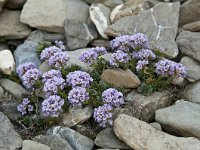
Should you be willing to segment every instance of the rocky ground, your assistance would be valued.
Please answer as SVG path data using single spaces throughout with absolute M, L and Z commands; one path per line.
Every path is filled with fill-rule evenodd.
M 200 0 L 88 0 L 0 0 L 0 123 L 0 150 L 15 150 L 19 149 L 26 150 L 86 150 L 97 149 L 101 150 L 118 149 L 151 150 L 200 150 L 200 50 Z M 116 70 L 108 70 L 104 71 L 101 77 L 105 80 L 117 85 L 127 88 L 129 92 L 125 96 L 126 103 L 124 107 L 115 109 L 115 118 L 113 128 L 108 128 L 101 130 L 91 127 L 90 121 L 93 111 L 90 107 L 75 109 L 71 108 L 67 114 L 65 114 L 59 126 L 55 126 L 43 131 L 34 132 L 33 134 L 28 131 L 35 131 L 25 127 L 18 119 L 20 115 L 16 108 L 23 96 L 30 94 L 23 86 L 15 82 L 9 77 L 18 65 L 30 61 L 40 66 L 40 69 L 44 72 L 49 69 L 48 66 L 40 61 L 36 52 L 39 41 L 54 41 L 59 40 L 65 42 L 70 58 L 70 63 L 75 64 L 86 70 L 90 69 L 83 63 L 78 60 L 79 56 L 90 47 L 95 46 L 103 46 L 109 49 L 109 41 L 114 37 L 125 34 L 133 34 L 139 32 L 147 34 L 152 44 L 156 44 L 165 48 L 165 53 L 167 57 L 181 63 L 187 67 L 187 78 L 183 81 L 174 81 L 175 84 L 181 86 L 176 88 L 161 92 L 154 92 L 153 94 L 146 96 L 139 94 L 135 89 L 140 83 L 139 78 L 128 71 Z M 104 56 L 108 61 L 110 58 L 110 53 Z

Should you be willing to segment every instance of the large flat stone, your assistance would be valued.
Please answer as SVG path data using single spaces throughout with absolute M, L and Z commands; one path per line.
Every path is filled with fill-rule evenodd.
M 182 25 L 182 28 L 188 31 L 196 32 L 200 32 L 200 21 L 196 21 L 196 22 L 189 23 L 184 25 L 183 27 Z
M 48 146 L 34 141 L 29 140 L 25 140 L 24 139 L 23 144 L 22 150 L 51 150 L 49 146 L 48 148 Z
M 200 81 L 196 82 L 185 87 L 187 88 L 184 90 L 183 97 L 185 100 L 195 103 L 200 104 L 200 91 L 199 93 L 200 89 Z

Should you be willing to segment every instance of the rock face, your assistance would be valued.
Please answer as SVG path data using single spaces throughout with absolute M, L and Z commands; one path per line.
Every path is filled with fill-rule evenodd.
M 176 40 L 180 50 L 183 54 L 187 55 L 199 61 L 200 61 L 200 53 L 199 49 L 200 45 L 200 32 L 194 32 L 184 31 L 182 32 L 178 35 L 177 40 Z
M 11 74 L 15 69 L 15 62 L 11 51 L 9 50 L 4 50 L 0 51 L 0 69 L 4 74 L 11 75 Z
M 83 122 L 88 120 L 92 115 L 93 113 L 93 109 L 90 107 L 80 108 L 70 107 L 72 108 L 70 108 L 68 113 L 63 114 L 63 119 L 62 123 L 66 126 L 68 127 L 72 127 L 78 124 L 84 123 Z
M 111 84 L 118 87 L 129 88 L 135 88 L 139 86 L 140 82 L 139 78 L 130 70 L 128 69 L 129 70 L 115 69 L 106 69 L 105 71 L 104 69 L 102 76 L 101 74 L 101 79 L 109 83 L 110 84 Z
M 165 54 L 170 58 L 175 58 L 178 54 L 178 48 L 175 39 L 177 33 L 178 21 L 180 5 L 179 1 L 175 3 L 160 3 L 149 10 L 146 11 L 146 12 L 136 16 L 130 16 L 124 17 L 116 21 L 114 24 L 110 25 L 108 29 L 104 32 L 108 35 L 113 36 L 117 36 L 125 34 L 133 34 L 139 32 L 143 33 L 148 35 L 150 42 L 163 47 L 166 49 Z
M 66 42 L 68 46 L 71 50 L 75 49 L 82 48 L 86 47 L 88 43 L 98 37 L 97 32 L 95 26 L 92 24 L 87 24 L 83 22 L 77 21 L 79 20 L 66 19 L 65 21 L 64 28 L 65 32 Z
M 187 1 L 181 5 L 180 12 L 179 25 L 181 26 L 185 24 L 193 22 L 198 21 L 200 20 L 200 1 L 198 0 L 189 0 Z
M 17 66 L 23 63 L 30 62 L 34 63 L 38 66 L 40 65 L 41 61 L 40 61 L 36 52 L 37 48 L 37 43 L 32 41 L 25 41 L 24 43 L 17 47 L 18 48 L 14 51 L 14 55 L 16 62 L 16 67 L 19 67 Z
M 20 16 L 21 12 L 19 11 L 12 11 L 4 9 L 0 15 L 0 37 L 6 39 L 20 39 L 25 38 L 30 34 L 31 30 L 28 26 L 20 22 Z
M 25 140 L 24 139 L 23 144 L 22 150 L 51 150 L 50 147 L 47 146 L 43 144 L 41 144 L 37 142 L 29 140 Z
M 105 6 L 101 4 L 94 4 L 90 7 L 89 11 L 91 19 L 95 25 L 99 33 L 102 37 L 102 38 L 107 39 L 108 39 L 108 37 L 104 32 L 108 27 L 110 24 L 110 9 Z
M 100 3 L 110 8 L 114 8 L 114 7 L 123 3 L 123 0 L 83 0 L 90 4 L 96 4 Z
M 163 128 L 170 131 L 175 132 L 180 135 L 184 136 L 193 137 L 198 137 L 196 138 L 200 139 L 200 127 L 199 129 L 200 123 L 200 105 L 193 103 L 185 101 L 182 101 L 178 102 L 174 105 L 166 108 L 157 110 L 155 120 L 160 123 Z
M 167 107 L 168 105 L 169 107 L 172 102 L 172 100 L 170 95 L 169 92 L 156 92 L 150 95 L 146 96 L 139 94 L 135 91 L 132 91 L 126 95 L 125 98 L 126 103 L 124 107 L 122 108 L 116 108 L 114 114 L 114 119 L 117 115 L 122 114 L 126 114 L 137 118 L 141 120 L 149 122 L 153 120 L 154 120 L 155 112 L 156 110 Z
M 11 123 L 7 117 L 1 112 L 0 113 L 0 123 L 1 121 L 0 126 L 0 149 L 3 150 L 14 150 L 20 148 L 22 145 L 22 140 L 20 136 L 14 129 Z
M 95 140 L 95 145 L 96 145 L 100 147 L 107 148 L 111 148 L 126 149 L 131 149 L 131 148 L 117 138 L 112 128 L 107 128 L 105 129 L 98 134 Z
M 189 57 L 186 56 L 182 58 L 180 63 L 182 63 L 186 68 L 187 74 L 187 78 L 190 80 L 196 81 L 200 79 L 200 63 L 196 61 Z
M 55 134 L 60 135 L 60 137 L 66 140 L 71 145 L 74 150 L 92 150 L 94 146 L 94 142 L 90 139 L 87 137 L 80 134 L 69 128 L 59 126 L 55 126 L 57 127 L 52 128 L 47 131 L 47 134 Z
M 199 150 L 200 148 L 200 141 L 195 138 L 190 137 L 190 138 L 177 137 L 173 136 L 172 136 L 161 131 L 155 129 L 150 125 L 133 117 L 132 117 L 122 114 L 114 121 L 114 130 L 116 135 L 127 144 L 132 148 L 135 150 L 186 150 Z
M 8 2 L 7 2 L 5 7 L 11 9 L 18 9 L 22 8 L 24 4 L 25 4 L 27 0 L 8 0 Z
M 64 20 L 67 19 L 71 19 L 78 20 L 84 22 L 86 22 L 89 15 L 88 11 L 89 7 L 87 4 L 80 0 L 42 0 L 44 1 L 38 0 L 27 0 L 27 1 L 23 8 L 22 13 L 20 18 L 21 22 L 25 23 L 31 26 L 32 27 L 47 31 L 62 33 L 64 33 Z
M 195 103 L 200 104 L 200 91 L 199 93 L 200 89 L 200 81 L 197 82 L 187 86 L 184 92 L 184 94 L 185 94 L 183 98 L 184 98 L 189 101 Z
M 1 12 L 3 7 L 7 1 L 8 0 L 0 0 L 0 12 Z
M 56 135 L 39 135 L 35 137 L 34 138 L 33 140 L 45 145 L 49 146 L 52 150 L 74 150 L 67 141 Z
M 196 21 L 196 22 L 189 23 L 181 27 L 183 28 L 183 29 L 194 32 L 199 32 L 200 30 L 200 21 Z

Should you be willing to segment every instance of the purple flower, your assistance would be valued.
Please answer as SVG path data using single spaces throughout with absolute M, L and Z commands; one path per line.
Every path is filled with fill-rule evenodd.
M 111 58 L 110 63 L 113 67 L 114 66 L 118 67 L 119 65 L 119 63 L 126 63 L 130 60 L 130 56 L 126 53 L 122 51 L 119 50 L 117 51 L 116 52 L 112 54 L 112 60 Z
M 51 46 L 49 47 L 44 49 L 40 55 L 40 59 L 43 60 L 44 60 L 48 61 L 50 57 L 54 55 L 54 54 L 58 52 L 62 52 L 63 51 L 59 48 L 55 46 Z
M 141 60 L 155 60 L 156 59 L 156 55 L 154 54 L 152 50 L 147 49 L 143 49 L 139 51 L 137 55 L 137 58 Z M 135 55 L 135 54 L 136 53 L 132 54 Z
M 73 71 L 75 72 L 70 72 L 66 77 L 67 84 L 73 87 L 79 86 L 87 88 L 85 87 L 89 87 L 91 82 L 93 82 L 93 80 L 91 76 L 87 73 L 82 71 Z
M 50 57 L 48 62 L 49 66 L 50 66 L 54 67 L 58 69 L 64 65 L 66 65 L 70 58 L 69 57 L 66 53 L 67 52 L 57 52 L 55 53 L 54 54 L 54 55 Z
M 64 42 L 60 41 L 55 41 L 56 46 L 60 48 L 61 50 L 65 50 Z
M 98 55 L 98 56 L 106 54 L 107 52 L 105 47 L 94 47 L 96 48 L 91 48 L 91 50 L 95 51 Z
M 163 52 L 167 50 L 164 48 L 164 47 L 156 45 L 155 47 L 154 45 L 154 49 L 158 51 Z
M 137 62 L 136 69 L 138 71 L 139 71 L 145 68 L 147 64 L 148 66 L 149 62 L 148 60 L 140 60 Z
M 60 70 L 51 69 L 50 71 L 46 72 L 42 75 L 43 80 L 41 81 L 44 83 L 49 79 L 53 79 L 53 77 L 55 77 L 62 78 L 62 74 L 61 74 Z
M 72 89 L 68 94 L 68 99 L 69 103 L 73 106 L 82 106 L 85 101 L 89 100 L 89 94 L 86 90 L 85 88 L 81 87 L 76 87 Z
M 96 122 L 98 122 L 101 127 L 106 127 L 108 125 L 112 125 L 113 123 L 112 117 L 112 113 L 111 113 L 113 109 L 113 108 L 112 106 L 108 104 L 104 104 L 103 106 L 99 106 L 99 107 L 94 109 L 94 113 L 93 116 Z
M 60 96 L 56 95 L 53 95 L 43 101 L 42 104 L 42 109 L 43 115 L 47 117 L 48 116 L 54 117 L 58 117 L 60 113 L 61 111 L 62 113 L 62 107 L 64 104 L 64 98 L 63 100 Z
M 30 103 L 30 100 L 28 98 L 24 98 L 22 101 L 22 103 L 17 106 L 17 110 L 22 113 L 22 115 L 28 114 L 26 113 L 28 112 L 32 112 L 33 111 L 33 107 Z
M 120 107 L 120 105 L 124 104 L 123 94 L 122 93 L 117 91 L 117 90 L 113 88 L 108 88 L 110 89 L 105 90 L 102 94 L 103 101 L 108 104 L 115 107 Z
M 27 72 L 27 70 L 36 68 L 36 64 L 29 62 L 25 63 L 24 63 L 18 66 L 16 71 L 20 78 Z
M 98 55 L 98 53 L 92 49 L 88 50 L 86 52 L 82 53 L 79 59 L 83 62 L 89 64 L 87 65 L 91 65 L 93 61 L 97 59 Z

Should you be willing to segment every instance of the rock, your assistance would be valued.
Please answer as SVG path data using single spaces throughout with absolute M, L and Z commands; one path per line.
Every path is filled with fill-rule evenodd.
M 189 0 L 187 1 L 181 5 L 180 10 L 179 25 L 180 26 L 185 25 L 185 24 L 193 22 L 198 21 L 200 20 L 200 1 L 198 0 Z
M 131 149 L 131 148 L 117 138 L 112 128 L 107 128 L 105 129 L 98 134 L 95 140 L 95 145 L 96 145 L 100 147 L 107 148 L 111 148 L 126 149 Z
M 0 43 L 0 52 L 2 50 L 9 49 L 9 48 L 7 44 L 8 43 Z
M 183 98 L 191 102 L 195 103 L 200 104 L 200 91 L 199 93 L 200 89 L 200 81 L 199 81 L 197 82 L 196 82 L 190 85 L 186 86 L 186 90 L 185 88 L 183 95 L 184 93 Z
M 114 8 L 114 7 L 123 3 L 123 0 L 83 0 L 90 4 L 96 4 L 100 3 L 110 8 Z
M 20 22 L 20 16 L 21 12 L 19 11 L 12 11 L 4 9 L 0 15 L 0 37 L 4 39 L 21 39 L 25 38 L 30 34 L 31 30 L 28 26 Z
M 30 95 L 31 94 L 27 91 L 20 85 L 15 82 L 12 81 L 8 79 L 4 78 L 5 79 L 0 79 L 0 84 L 5 90 L 6 91 L 7 91 L 13 95 L 15 97 L 19 99 L 20 99 L 24 96 Z
M 47 62 L 43 62 L 39 67 L 39 70 L 43 72 L 41 73 L 44 73 L 50 70 L 51 68 L 48 64 Z
M 40 61 L 38 56 L 36 52 L 37 50 L 37 45 L 39 45 L 35 42 L 31 41 L 25 41 L 22 45 L 18 46 L 16 50 L 14 51 L 14 55 L 16 62 L 16 67 L 19 67 L 17 66 L 23 63 L 30 62 L 35 63 L 38 67 L 41 63 L 41 61 Z
M 108 40 L 100 39 L 96 39 L 98 40 L 94 40 L 89 44 L 92 45 L 94 47 L 105 47 L 108 52 L 110 49 L 110 42 Z
M 119 138 L 132 148 L 136 150 L 164 150 L 173 150 L 171 149 L 178 150 L 199 150 L 200 148 L 200 142 L 198 139 L 191 137 L 187 138 L 181 137 L 176 137 L 168 134 L 161 131 L 157 130 L 150 125 L 133 117 L 131 117 L 127 115 L 121 114 L 114 122 L 114 129 L 115 133 L 118 137 Z
M 51 150 L 50 147 L 47 146 L 43 144 L 41 144 L 37 142 L 29 140 L 25 140 L 24 139 L 23 144 L 22 150 Z
M 101 4 L 94 4 L 90 7 L 89 11 L 91 19 L 95 25 L 99 33 L 102 37 L 102 38 L 107 39 L 108 39 L 108 37 L 104 32 L 108 27 L 110 24 L 110 18 L 109 20 L 110 14 L 110 9 L 105 6 Z
M 187 78 L 190 79 L 194 80 L 196 81 L 200 79 L 200 63 L 196 61 L 189 57 L 186 56 L 182 58 L 180 63 L 184 65 L 186 68 L 187 74 Z
M 200 53 L 199 49 L 200 45 L 200 32 L 194 32 L 184 31 L 182 32 L 178 35 L 177 40 L 176 40 L 180 50 L 183 54 L 187 55 L 199 61 L 200 61 Z
M 89 138 L 78 133 L 71 129 L 66 127 L 57 126 L 52 128 L 47 131 L 47 134 L 53 134 L 60 135 L 60 137 L 64 139 L 69 142 L 69 143 L 72 147 L 75 150 L 92 150 L 94 146 L 94 141 Z
M 85 48 L 88 44 L 90 42 L 98 37 L 96 29 L 94 25 L 92 24 L 87 24 L 83 22 L 81 22 L 77 20 L 70 19 L 66 19 L 64 23 L 64 27 L 66 42 L 69 48 L 70 49 L 72 50 L 80 48 Z
M 21 9 L 26 2 L 28 0 L 8 0 L 8 1 L 5 6 L 6 8 L 13 9 Z
M 104 70 L 101 76 L 101 79 L 107 82 L 108 83 L 113 85 L 117 87 L 128 88 L 137 88 L 139 86 L 140 82 L 139 78 L 130 70 L 128 69 L 129 70 L 124 70 L 117 68 L 119 69 L 108 69 Z
M 156 115 L 155 120 L 160 123 L 163 128 L 168 131 L 178 133 L 176 134 L 184 136 L 189 137 L 195 137 L 199 139 L 200 139 L 200 127 L 199 129 L 200 123 L 200 105 L 193 103 L 185 101 L 182 101 L 178 102 L 174 105 L 166 108 L 160 109 L 156 111 Z
M 8 118 L 1 112 L 0 113 L 0 123 L 1 121 L 0 126 L 0 149 L 3 150 L 14 150 L 19 149 L 22 145 L 22 140 L 19 134 L 15 131 L 13 126 Z
M 172 82 L 171 83 L 175 85 L 182 86 L 184 85 L 184 78 L 182 77 L 173 77 Z
M 3 50 L 1 51 L 0 52 L 0 71 L 5 74 L 7 75 L 11 75 L 14 70 L 15 72 L 15 62 L 11 51 L 9 50 Z
M 0 12 L 1 12 L 3 7 L 7 1 L 8 0 L 0 0 Z
M 27 0 L 27 1 L 23 8 L 22 13 L 20 18 L 21 22 L 25 23 L 35 28 L 47 31 L 62 33 L 64 33 L 64 20 L 67 19 L 71 19 L 78 20 L 86 23 L 89 15 L 89 11 L 88 13 L 89 6 L 87 4 L 80 0 L 31 0 Z M 58 16 L 59 13 L 59 18 Z
M 130 16 L 124 17 L 118 20 L 113 24 L 108 27 L 105 31 L 105 34 L 116 37 L 117 36 L 127 34 L 134 34 L 138 32 L 140 32 L 146 34 L 149 38 L 151 44 L 155 44 L 163 47 L 167 50 L 164 52 L 168 58 L 175 58 L 178 54 L 178 48 L 175 39 L 177 33 L 178 21 L 180 5 L 179 1 L 175 3 L 160 3 L 144 13 L 140 14 L 136 16 Z
M 74 150 L 68 142 L 60 137 L 56 135 L 39 135 L 35 137 L 34 136 L 33 140 L 42 144 L 49 146 L 51 149 L 52 150 Z
M 196 22 L 189 23 L 184 25 L 185 26 L 182 26 L 183 29 L 194 32 L 200 32 L 200 21 L 196 21 Z
M 154 120 L 156 110 L 170 106 L 171 103 L 172 105 L 172 99 L 173 95 L 171 95 L 168 91 L 162 92 L 155 92 L 150 95 L 146 96 L 140 94 L 135 91 L 132 91 L 126 95 L 125 94 L 125 98 L 124 98 L 126 102 L 124 107 L 122 108 L 116 108 L 114 112 L 114 117 L 115 119 L 117 115 L 122 114 L 126 114 L 137 118 L 144 121 L 149 122 L 153 120 Z
M 4 90 L 0 85 L 0 102 L 1 102 L 4 95 Z
M 86 121 L 92 116 L 93 112 L 93 111 L 92 107 L 88 107 L 82 108 L 71 107 L 70 109 L 69 107 L 69 112 L 68 112 L 64 114 L 63 115 L 62 123 L 67 127 L 72 127 L 78 124 L 80 124 Z
M 140 14 L 151 8 L 152 4 L 148 1 L 140 0 L 130 0 L 125 3 L 117 6 L 112 10 L 110 17 L 111 22 L 115 22 L 117 20 L 126 16 L 131 16 Z
M 96 133 L 92 127 L 87 125 L 76 125 L 75 128 L 77 132 L 83 135 L 92 139 L 95 139 L 96 137 Z
M 155 122 L 149 124 L 151 125 L 151 126 L 156 129 L 162 131 L 161 125 L 159 123 Z

